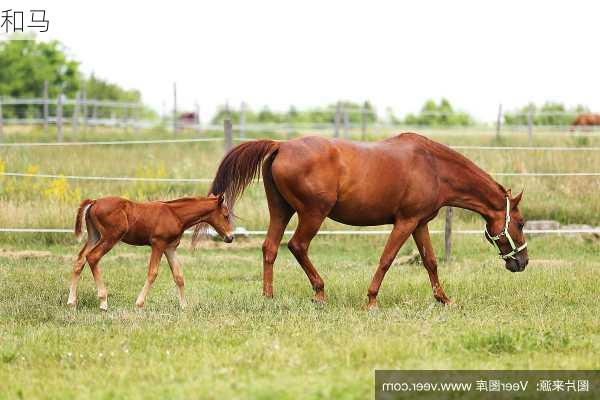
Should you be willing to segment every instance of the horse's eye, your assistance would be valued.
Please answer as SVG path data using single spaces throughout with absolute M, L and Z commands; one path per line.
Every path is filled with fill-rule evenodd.
M 523 222 L 519 222 L 521 223 L 518 223 L 518 229 L 522 231 L 524 227 L 524 223 Z

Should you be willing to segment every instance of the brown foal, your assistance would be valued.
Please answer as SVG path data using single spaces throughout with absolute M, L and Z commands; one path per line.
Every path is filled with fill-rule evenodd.
M 478 212 L 485 220 L 488 240 L 498 247 L 508 269 L 514 272 L 523 270 L 528 262 L 528 258 L 523 229 L 523 219 L 517 207 L 522 195 L 514 197 L 483 170 L 454 150 L 415 133 L 405 133 L 379 142 L 364 143 L 318 137 L 306 137 L 285 141 L 259 140 L 241 144 L 231 150 L 222 161 L 213 182 L 211 191 L 225 194 L 225 202 L 231 208 L 244 189 L 259 173 L 261 167 L 270 216 L 270 222 L 263 248 L 263 295 L 273 297 L 273 266 L 284 231 L 294 213 L 298 213 L 298 226 L 287 245 L 306 274 L 315 292 L 315 301 L 325 301 L 324 283 L 308 255 L 309 245 L 326 217 L 348 225 L 369 226 L 389 224 L 393 227 L 368 291 L 368 308 L 376 307 L 376 298 L 385 275 L 402 245 L 412 235 L 428 274 L 435 299 L 445 304 L 451 304 L 438 279 L 436 259 L 429 235 L 428 224 L 443 206 L 459 207 Z
M 108 197 L 95 200 L 84 199 L 79 208 L 76 216 L 75 234 L 79 239 L 82 234 L 82 227 L 84 217 L 88 233 L 87 241 L 81 250 L 74 265 L 68 301 L 68 305 L 76 306 L 78 280 L 86 261 L 90 266 L 97 288 L 100 307 L 104 311 L 108 310 L 107 291 L 102 280 L 99 260 L 120 241 L 137 246 L 151 246 L 152 249 L 146 281 L 136 301 L 136 306 L 143 307 L 148 293 L 157 275 L 159 264 L 163 254 L 167 257 L 178 292 L 180 308 L 185 308 L 186 302 L 184 295 L 184 282 L 181 266 L 176 256 L 177 247 L 185 230 L 200 223 L 210 224 L 228 244 L 233 241 L 231 219 L 223 195 L 215 196 L 211 194 L 207 197 L 192 197 L 163 202 L 136 203 L 119 197 Z M 195 234 L 193 241 L 198 238 Z

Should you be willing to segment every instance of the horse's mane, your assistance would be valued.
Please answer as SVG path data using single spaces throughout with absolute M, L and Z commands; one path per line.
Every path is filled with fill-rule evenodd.
M 409 132 L 407 133 L 401 133 L 389 139 L 395 140 L 405 138 L 409 138 L 422 144 L 431 154 L 436 156 L 439 159 L 458 164 L 470 173 L 483 179 L 491 183 L 504 193 L 508 191 L 499 183 L 493 179 L 493 177 L 480 167 L 462 154 L 446 145 L 432 140 L 422 135 L 415 133 Z

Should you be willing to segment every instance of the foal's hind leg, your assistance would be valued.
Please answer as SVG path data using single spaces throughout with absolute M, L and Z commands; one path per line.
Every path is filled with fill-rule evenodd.
M 102 237 L 95 247 L 90 251 L 87 257 L 87 260 L 93 275 L 97 288 L 97 295 L 100 301 L 100 309 L 106 312 L 108 308 L 107 297 L 107 291 L 102 279 L 99 263 L 100 259 L 114 247 L 120 240 L 120 236 L 118 237 Z
M 438 301 L 446 305 L 450 305 L 453 303 L 446 295 L 438 279 L 437 270 L 437 262 L 430 238 L 427 224 L 416 227 L 418 228 L 412 234 L 422 259 L 424 265 L 427 270 L 431 284 L 434 298 Z
M 72 306 L 76 306 L 77 291 L 77 287 L 80 276 L 86 262 L 86 255 L 90 252 L 94 245 L 92 238 L 88 236 L 88 238 L 86 242 L 80 251 L 76 260 L 74 264 L 72 274 L 71 283 L 67 305 Z
M 306 274 L 315 292 L 314 301 L 320 303 L 325 301 L 324 283 L 308 256 L 308 249 L 311 241 L 317 233 L 325 217 L 312 214 L 298 213 L 299 222 L 297 228 L 292 238 L 288 243 L 288 247 Z

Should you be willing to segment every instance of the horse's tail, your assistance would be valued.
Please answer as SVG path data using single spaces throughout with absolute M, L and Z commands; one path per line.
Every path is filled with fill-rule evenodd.
M 75 228 L 74 232 L 77 240 L 81 240 L 82 234 L 83 219 L 84 219 L 87 211 L 95 201 L 90 199 L 86 199 L 81 202 L 76 215 Z
M 272 140 L 257 140 L 240 144 L 229 151 L 222 160 L 219 166 L 211 186 L 210 193 L 217 195 L 224 194 L 226 207 L 232 210 L 236 200 L 241 196 L 245 189 L 253 179 L 258 178 L 260 174 L 260 168 L 266 157 L 274 153 L 280 147 L 280 142 Z M 204 223 L 196 225 L 192 239 L 192 246 L 198 241 L 199 237 L 207 227 Z

